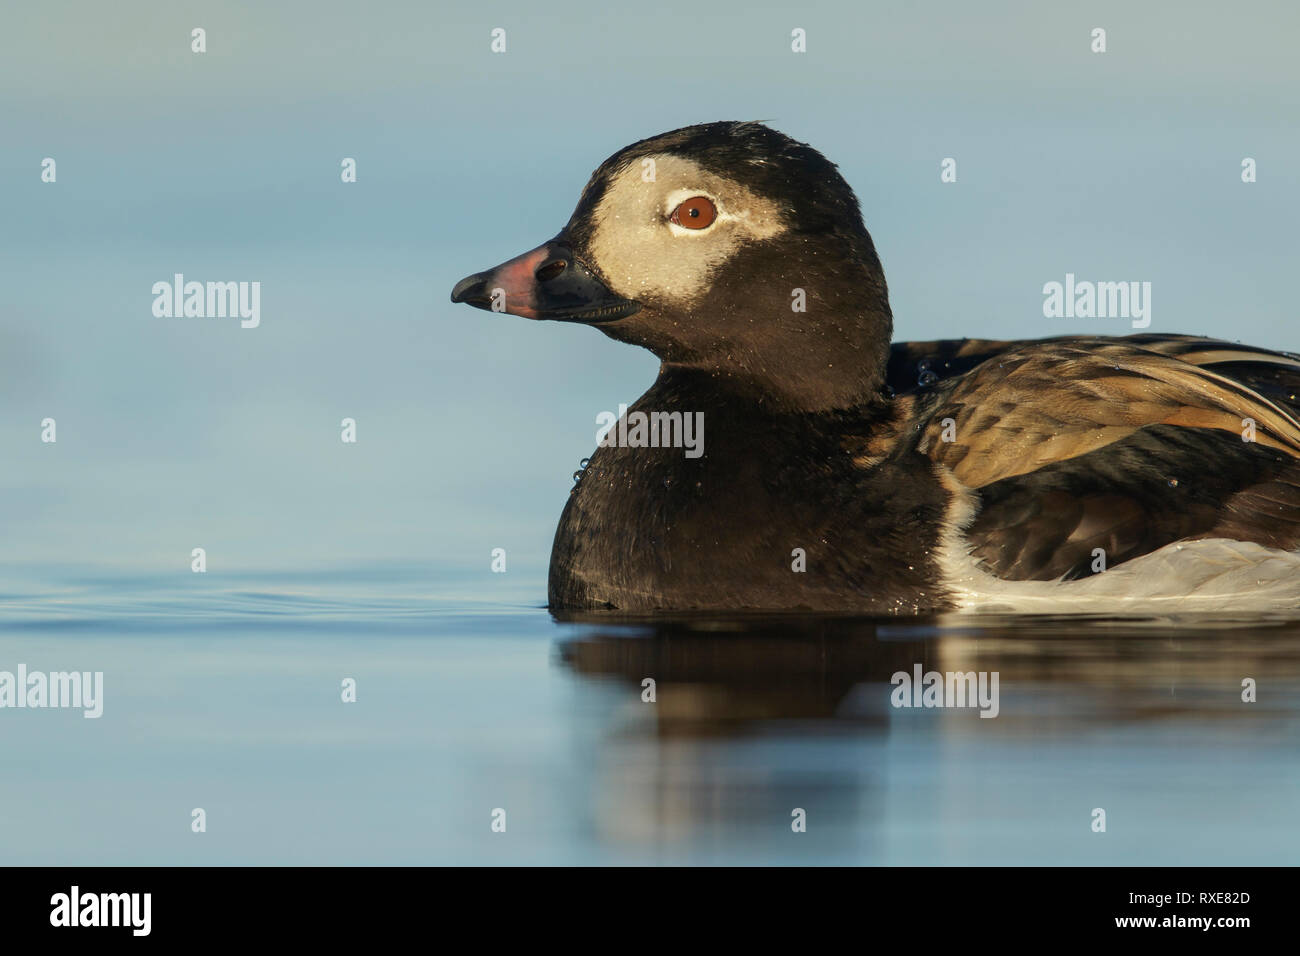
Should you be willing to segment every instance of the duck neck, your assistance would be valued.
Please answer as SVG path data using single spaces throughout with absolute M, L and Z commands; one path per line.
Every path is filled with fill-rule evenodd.
M 862 363 L 829 360 L 824 362 L 804 356 L 786 356 L 781 363 L 779 377 L 769 374 L 757 358 L 732 352 L 724 359 L 662 362 L 655 387 L 655 392 L 669 391 L 681 399 L 689 395 L 702 408 L 723 404 L 747 407 L 750 411 L 773 416 L 816 415 L 883 404 L 884 366 L 887 356 L 887 344 L 876 371 L 876 362 Z
M 892 317 L 884 273 L 866 230 L 851 237 L 828 235 L 802 237 L 793 250 L 788 243 L 753 249 L 740 268 L 720 275 L 696 320 L 715 336 L 695 354 L 663 355 L 665 363 L 694 368 L 751 395 L 751 400 L 785 412 L 820 413 L 880 402 L 885 381 L 892 335 Z
M 740 396 L 775 413 L 823 413 L 881 402 L 889 356 L 892 323 L 887 305 L 879 311 L 840 312 L 837 321 L 823 319 L 800 326 L 797 314 L 780 336 L 756 344 L 742 339 L 726 341 L 702 354 L 674 356 L 663 361 L 660 374 L 682 381 L 710 382 L 713 389 Z

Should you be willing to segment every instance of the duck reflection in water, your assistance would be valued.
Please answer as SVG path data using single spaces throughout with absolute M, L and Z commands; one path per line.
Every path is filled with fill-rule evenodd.
M 1066 617 L 938 618 L 916 621 L 796 615 L 630 616 L 596 612 L 556 615 L 575 632 L 557 645 L 561 666 L 613 693 L 615 716 L 595 729 L 594 814 L 602 836 L 614 841 L 733 840 L 740 834 L 754 834 L 756 859 L 768 852 L 825 857 L 828 851 L 859 862 L 880 856 L 900 800 L 937 801 L 948 814 L 979 776 L 999 774 L 998 765 L 976 754 L 1008 746 L 1027 760 L 1039 755 L 1048 778 L 1062 747 L 1111 735 L 1118 742 L 1137 739 L 1145 727 L 1163 739 L 1201 733 L 1207 724 L 1243 736 L 1294 718 L 1300 683 L 1300 627 L 1285 620 L 1244 622 L 1162 618 L 1124 619 Z M 980 719 L 978 707 L 898 708 L 892 702 L 899 674 L 910 675 L 921 672 L 998 674 L 1000 697 L 997 719 Z M 800 809 L 810 822 L 800 844 L 772 843 L 774 833 L 790 833 Z M 910 796 L 896 792 L 900 781 L 933 778 L 933 787 Z M 1243 700 L 1261 676 L 1269 686 L 1268 700 Z M 962 804 L 956 812 L 968 817 L 980 809 Z

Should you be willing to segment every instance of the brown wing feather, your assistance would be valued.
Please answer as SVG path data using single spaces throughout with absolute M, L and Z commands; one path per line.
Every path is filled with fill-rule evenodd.
M 1022 346 L 993 357 L 962 378 L 929 417 L 919 449 L 950 469 L 965 486 L 975 488 L 1103 448 L 1147 426 L 1162 425 L 1216 429 L 1241 435 L 1253 421 L 1255 442 L 1300 458 L 1300 423 L 1293 413 L 1238 382 L 1214 371 L 1164 354 L 1112 341 L 1105 344 L 1062 343 Z
M 1045 580 L 1089 574 L 1094 547 L 1105 550 L 1109 567 L 1181 539 L 1227 537 L 1283 548 L 1300 547 L 1300 422 L 1291 403 L 1300 380 L 1300 362 L 1293 357 L 1205 339 L 1143 336 L 1130 339 L 1064 339 L 1030 343 L 978 343 L 967 359 L 987 348 L 985 360 L 962 376 L 936 385 L 926 399 L 917 398 L 918 448 L 968 489 L 979 507 L 966 532 L 974 554 L 994 573 L 1007 578 Z M 1251 424 L 1254 441 L 1241 440 Z

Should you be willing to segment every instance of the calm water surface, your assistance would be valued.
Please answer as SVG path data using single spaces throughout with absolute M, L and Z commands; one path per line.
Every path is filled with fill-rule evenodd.
M 0 587 L 0 669 L 104 671 L 104 713 L 95 721 L 74 710 L 0 709 L 0 861 L 13 864 L 505 864 L 736 863 L 935 864 L 1295 864 L 1300 858 L 1300 620 L 1007 618 L 886 621 L 785 616 L 557 619 L 541 607 L 542 574 L 468 575 L 430 569 L 386 568 L 294 574 L 133 576 L 62 570 L 7 571 Z M 891 674 L 923 670 L 998 672 L 1000 714 L 987 720 L 970 709 L 895 709 Z M 339 685 L 356 679 L 358 702 L 343 704 Z M 1241 702 L 1243 678 L 1257 681 L 1257 703 Z M 206 810 L 207 832 L 191 832 L 191 810 Z M 793 809 L 806 810 L 807 832 L 791 832 Z M 1091 830 L 1093 808 L 1106 811 L 1106 833 Z M 641 701 L 645 678 L 656 680 L 656 702 Z M 506 810 L 506 833 L 490 829 L 496 808 Z

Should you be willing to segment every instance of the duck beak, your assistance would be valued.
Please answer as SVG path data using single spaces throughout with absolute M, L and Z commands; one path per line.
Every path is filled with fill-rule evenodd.
M 456 284 L 451 293 L 451 301 L 497 312 L 504 312 L 533 319 L 547 319 L 595 324 L 616 321 L 640 310 L 640 303 L 617 296 L 577 258 L 568 243 L 560 236 L 538 247 L 489 270 L 468 276 Z

